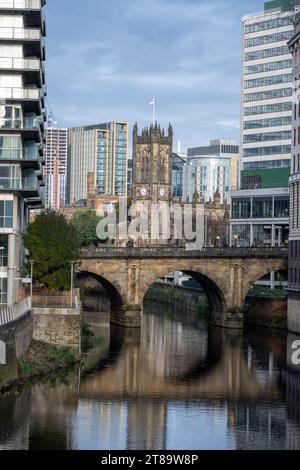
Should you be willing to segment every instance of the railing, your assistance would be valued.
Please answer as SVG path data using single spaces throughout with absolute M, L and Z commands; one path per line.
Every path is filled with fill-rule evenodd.
M 72 300 L 72 304 L 71 302 L 71 298 L 66 296 L 49 296 L 37 295 L 33 295 L 32 300 L 32 307 L 41 308 L 76 308 L 76 310 L 79 306 L 79 300 L 77 295 L 73 296 Z
M 0 0 L 0 8 L 5 9 L 17 8 L 18 9 L 32 9 L 36 10 L 37 9 L 41 9 L 43 3 L 45 2 L 42 0 Z
M 136 247 L 132 248 L 114 247 L 105 246 L 107 247 L 92 247 L 83 249 L 81 253 L 83 259 L 102 258 L 166 258 L 170 257 L 191 258 L 195 257 L 200 258 L 216 258 L 220 257 L 225 258 L 268 257 L 288 257 L 288 247 L 270 247 L 234 248 L 206 248 L 191 250 L 181 247 L 172 246 L 164 247 Z
M 13 130 L 36 130 L 40 129 L 41 123 L 41 118 L 37 117 L 25 117 L 23 121 L 23 123 L 21 119 L 2 118 L 0 118 L 0 130 L 4 129 Z
M 30 298 L 28 298 L 14 305 L 13 306 L 0 309 L 0 326 L 2 326 L 8 324 L 17 320 L 27 313 L 30 312 L 32 307 Z
M 0 37 L 1 39 L 24 40 L 41 40 L 42 37 L 41 30 L 37 28 L 31 28 L 9 27 L 0 27 Z
M 41 67 L 39 59 L 35 58 L 31 59 L 21 58 L 2 58 L 4 57 L 0 58 L 0 69 L 24 70 L 37 71 L 41 70 Z
M 0 98 L 3 99 L 23 99 L 28 100 L 32 99 L 34 100 L 38 100 L 42 97 L 42 93 L 40 89 L 36 88 L 17 88 L 5 87 L 1 87 L 0 90 Z

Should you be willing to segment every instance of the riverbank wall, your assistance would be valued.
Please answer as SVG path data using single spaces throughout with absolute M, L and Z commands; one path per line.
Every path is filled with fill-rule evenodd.
M 191 312 L 199 312 L 201 305 L 208 308 L 205 292 L 199 287 L 199 289 L 192 288 L 167 284 L 168 283 L 156 282 L 151 288 L 145 296 L 145 302 L 158 302 L 164 306 L 174 308 L 175 310 L 179 310 Z
M 16 379 L 18 376 L 18 363 L 27 353 L 33 338 L 33 321 L 31 311 L 17 320 L 1 326 L 0 329 L 0 390 L 2 385 Z
M 70 347 L 79 358 L 81 354 L 81 305 L 79 305 L 75 308 L 53 308 L 49 307 L 41 308 L 33 308 L 33 339 L 36 341 L 61 347 Z

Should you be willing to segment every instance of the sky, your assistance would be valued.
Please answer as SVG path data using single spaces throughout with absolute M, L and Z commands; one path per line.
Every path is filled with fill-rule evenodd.
M 208 144 L 212 138 L 231 138 L 239 140 L 241 54 L 241 19 L 243 15 L 263 11 L 264 0 L 51 0 L 47 0 L 46 12 L 47 22 L 47 59 L 46 64 L 48 96 L 48 105 L 60 127 L 94 124 L 116 120 L 130 121 L 130 134 L 135 121 L 141 128 L 152 122 L 152 111 L 149 104 L 154 96 L 157 101 L 157 120 L 165 127 L 171 122 L 174 129 L 174 150 L 178 149 L 176 144 L 180 140 L 182 149 Z

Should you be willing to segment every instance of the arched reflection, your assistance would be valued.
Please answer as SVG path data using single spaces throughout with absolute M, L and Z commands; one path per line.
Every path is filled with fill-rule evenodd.
M 0 398 L 0 448 L 61 449 L 136 449 L 157 450 L 174 448 L 219 449 L 300 449 L 300 372 L 289 363 L 289 351 L 286 335 L 260 329 L 247 332 L 211 329 L 203 322 L 188 316 L 183 315 L 166 317 L 156 313 L 145 315 L 142 330 L 128 330 L 115 327 L 110 330 L 108 320 L 102 321 L 98 314 L 91 323 L 96 334 L 94 341 L 95 345 L 85 359 L 92 359 L 93 369 L 81 376 L 73 375 L 35 383 L 29 388 L 17 394 L 13 393 Z

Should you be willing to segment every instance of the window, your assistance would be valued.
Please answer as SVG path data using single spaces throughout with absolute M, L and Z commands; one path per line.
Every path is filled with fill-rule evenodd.
M 4 235 L 0 235 L 0 267 L 7 267 L 8 265 L 8 236 Z
M 285 102 L 287 103 L 282 103 L 266 105 L 251 107 L 244 108 L 244 114 L 245 116 L 261 114 L 274 113 L 278 112 L 291 111 L 292 109 L 292 103 L 290 102 Z
M 263 142 L 279 140 L 291 140 L 291 131 L 284 131 L 282 132 L 277 132 L 265 133 L 259 134 L 245 135 L 243 140 L 245 142 L 243 143 Z
M 267 72 L 272 71 L 289 68 L 292 68 L 293 65 L 292 60 L 288 59 L 290 60 L 285 60 L 274 62 L 253 65 L 245 67 L 245 75 L 259 73 Z
M 276 56 L 287 55 L 289 54 L 289 50 L 288 46 L 281 46 L 283 47 L 278 47 L 259 51 L 255 51 L 249 52 L 245 54 L 245 61 L 248 61 L 262 59 Z
M 289 125 L 293 122 L 290 116 L 285 116 L 285 117 L 257 120 L 245 121 L 243 126 L 245 130 L 250 129 L 255 129 L 269 127 L 277 127 L 282 126 Z
M 273 19 L 274 20 L 263 21 L 261 22 L 248 25 L 245 26 L 245 32 L 246 34 L 251 33 L 262 31 L 264 30 L 273 29 L 286 26 L 293 25 L 294 20 L 294 16 L 286 16 L 288 17 Z
M 286 41 L 286 42 L 292 38 L 295 32 L 291 31 L 287 31 L 285 32 L 281 32 L 263 36 L 252 38 L 246 39 L 245 44 L 245 48 L 252 47 L 267 44 L 274 43 L 272 42 Z
M 289 199 L 288 197 L 284 198 L 280 197 L 275 197 L 275 204 L 274 213 L 275 217 L 289 217 Z
M 0 200 L 0 228 L 13 228 L 13 201 L 6 201 Z
M 21 128 L 22 120 L 22 116 L 21 107 L 9 105 L 0 105 L 0 128 L 11 129 L 19 129 Z
M 289 167 L 290 165 L 290 159 L 286 158 L 288 159 L 280 160 L 276 160 L 258 161 L 246 163 L 244 163 L 244 169 L 253 169 L 274 168 L 278 168 Z
M 291 83 L 292 81 L 292 74 L 285 74 L 281 75 L 277 75 L 275 76 L 256 78 L 258 79 L 245 80 L 244 85 L 245 89 L 249 88 L 253 88 L 257 87 L 274 85 L 282 83 Z
M 271 218 L 273 215 L 273 202 L 272 198 L 255 198 L 253 201 L 253 218 Z
M 292 88 L 284 88 L 286 89 L 281 89 L 262 92 L 256 93 L 245 94 L 244 97 L 244 102 L 256 101 L 265 100 L 288 97 L 292 96 L 293 91 Z
M 251 217 L 251 201 L 248 199 L 233 199 L 232 202 L 232 218 L 235 219 L 247 219 Z
M 7 278 L 0 278 L 0 304 L 2 305 L 6 305 L 7 303 Z
M 16 165 L 6 166 L 0 165 L 0 189 L 8 189 L 12 190 L 15 189 L 20 189 L 20 167 Z
M 21 137 L 19 136 L 6 136 L 0 135 L 0 159 L 20 159 L 21 157 L 21 150 L 22 146 L 21 141 Z
M 290 154 L 291 152 L 291 146 L 289 145 L 285 145 L 281 146 L 260 147 L 245 149 L 244 150 L 244 157 L 264 156 L 267 155 L 286 154 Z

